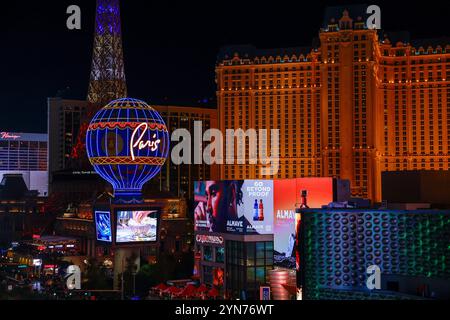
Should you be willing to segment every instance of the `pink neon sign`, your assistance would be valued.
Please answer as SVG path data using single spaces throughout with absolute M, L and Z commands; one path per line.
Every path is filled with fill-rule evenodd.
M 161 142 L 161 140 L 149 141 L 145 141 L 144 143 L 143 139 L 148 129 L 149 128 L 147 123 L 143 123 L 137 127 L 136 128 L 133 133 L 131 137 L 130 148 L 131 155 L 134 162 L 135 158 L 134 148 L 138 147 L 139 150 L 146 149 L 144 148 L 148 148 L 153 152 L 154 152 L 159 149 L 158 148 Z M 140 136 L 139 136 L 136 141 L 136 136 L 138 132 L 140 129 L 144 129 L 143 130 Z M 153 138 L 156 139 L 156 135 L 153 135 Z
M 0 139 L 13 139 L 15 140 L 21 138 L 21 136 L 12 134 L 7 132 L 1 132 L 0 135 Z

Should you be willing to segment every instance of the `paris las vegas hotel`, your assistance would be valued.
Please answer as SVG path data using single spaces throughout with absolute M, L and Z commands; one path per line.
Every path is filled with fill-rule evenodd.
M 450 39 L 410 40 L 408 33 L 387 33 L 381 30 L 368 29 L 366 25 L 366 6 L 328 7 L 325 13 L 325 21 L 313 46 L 308 48 L 290 48 L 263 50 L 248 46 L 225 47 L 221 50 L 216 68 L 218 91 L 218 117 L 220 128 L 224 130 L 229 128 L 280 129 L 280 169 L 276 178 L 288 178 L 302 176 L 340 177 L 351 181 L 353 195 L 381 201 L 381 172 L 386 171 L 449 170 L 450 163 Z M 221 179 L 261 179 L 259 165 L 224 165 L 220 171 Z

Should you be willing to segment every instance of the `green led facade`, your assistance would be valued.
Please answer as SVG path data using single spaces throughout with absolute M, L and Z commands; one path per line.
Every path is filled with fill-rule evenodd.
M 342 298 L 353 290 L 365 292 L 366 297 L 378 299 L 376 291 L 369 293 L 366 284 L 367 279 L 366 268 L 372 265 L 378 265 L 383 275 L 432 278 L 450 282 L 450 212 L 438 211 L 395 211 L 319 210 L 304 210 L 302 214 L 302 225 L 300 234 L 301 270 L 299 277 L 303 285 L 303 298 L 308 299 L 329 299 L 333 294 Z

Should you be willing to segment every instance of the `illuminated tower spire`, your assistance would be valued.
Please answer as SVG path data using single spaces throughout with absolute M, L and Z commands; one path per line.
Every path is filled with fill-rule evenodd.
M 127 91 L 124 67 L 122 37 L 119 0 L 97 0 L 95 30 L 91 73 L 87 99 L 89 103 L 89 106 L 84 120 L 80 126 L 80 130 L 76 139 L 76 143 L 73 147 L 71 158 L 72 158 L 71 166 L 77 168 L 90 167 L 86 154 L 85 145 L 86 134 L 88 127 L 90 121 L 96 112 L 113 100 L 127 97 Z
M 102 107 L 111 101 L 119 98 L 123 98 L 127 96 L 127 90 L 125 76 L 123 56 L 122 37 L 119 0 L 97 0 L 97 5 L 94 42 L 91 72 L 88 94 L 88 101 L 94 105 Z

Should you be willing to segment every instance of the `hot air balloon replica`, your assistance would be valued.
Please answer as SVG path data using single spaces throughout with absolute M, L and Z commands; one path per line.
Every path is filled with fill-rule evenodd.
M 165 122 L 156 110 L 143 101 L 129 98 L 125 98 L 112 101 L 98 112 L 91 121 L 86 134 L 86 145 L 88 157 L 96 172 L 114 187 L 114 203 L 133 204 L 143 203 L 142 189 L 145 184 L 159 173 L 168 156 L 170 144 L 169 134 Z

